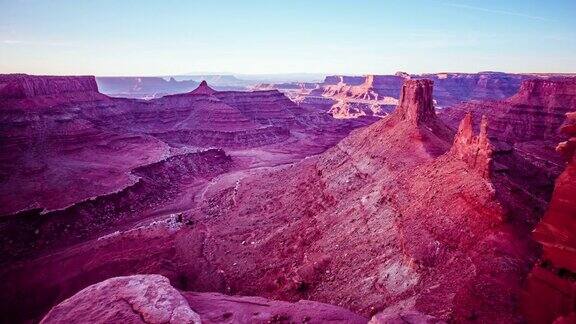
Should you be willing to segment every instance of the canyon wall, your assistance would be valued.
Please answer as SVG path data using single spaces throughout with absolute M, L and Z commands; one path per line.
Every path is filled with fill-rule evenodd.
M 576 290 L 576 113 L 570 113 L 561 129 L 563 133 L 569 136 L 568 140 L 559 144 L 558 149 L 567 160 L 566 168 L 557 179 L 551 201 L 545 215 L 534 231 L 533 235 L 543 248 L 543 254 L 538 265 L 533 269 L 529 278 L 523 305 L 529 323 L 549 323 L 553 322 L 568 323 L 576 318 L 576 306 L 575 302 Z M 545 303 L 546 307 L 542 307 Z

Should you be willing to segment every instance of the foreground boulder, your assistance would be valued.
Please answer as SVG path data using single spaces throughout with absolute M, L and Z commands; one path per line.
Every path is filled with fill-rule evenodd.
M 41 322 L 45 324 L 52 323 L 118 323 L 122 322 L 129 323 L 201 323 L 199 315 L 191 309 L 183 296 L 174 288 L 170 284 L 168 279 L 159 275 L 137 275 L 133 276 L 112 278 L 86 288 L 61 303 L 52 309 Z
M 274 301 L 259 297 L 249 297 L 229 296 L 217 293 L 181 293 L 171 286 L 167 278 L 159 275 L 136 275 L 132 276 L 112 278 L 86 288 L 53 308 L 40 323 L 46 324 L 53 323 L 216 323 L 292 323 L 296 322 L 307 323 L 366 323 L 367 319 L 339 307 L 310 301 L 301 301 L 294 303 Z

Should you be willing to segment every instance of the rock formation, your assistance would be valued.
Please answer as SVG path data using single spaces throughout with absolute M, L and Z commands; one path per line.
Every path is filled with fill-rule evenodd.
M 566 123 L 561 127 L 561 131 L 570 137 L 567 141 L 560 143 L 558 149 L 568 161 L 564 172 L 557 178 L 553 195 L 547 211 L 542 220 L 535 229 L 533 234 L 535 238 L 543 247 L 543 254 L 539 263 L 533 270 L 529 278 L 524 307 L 529 323 L 562 322 L 561 317 L 572 318 L 576 317 L 576 306 L 573 301 L 576 294 L 576 113 L 568 113 Z M 540 306 L 546 303 L 546 307 Z
M 94 76 L 66 76 L 62 77 L 54 76 L 37 76 L 22 74 L 11 74 L 9 75 L 0 75 L 0 99 L 22 99 L 34 97 L 68 93 L 99 92 Z
M 368 75 L 363 77 L 327 76 L 323 83 L 318 84 L 316 88 L 310 87 L 308 91 L 294 91 L 285 86 L 281 89 L 303 105 L 317 106 L 320 97 L 325 99 L 326 110 L 336 118 L 355 118 L 363 116 L 385 116 L 391 112 L 396 104 L 404 80 L 411 79 L 428 79 L 434 81 L 435 85 L 434 101 L 437 107 L 443 108 L 466 101 L 505 99 L 511 96 L 519 89 L 521 82 L 530 76 L 491 72 L 483 72 L 474 74 L 458 73 L 446 73 L 415 75 L 400 72 L 393 75 Z
M 493 156 L 495 171 L 499 174 L 505 175 L 507 183 L 513 184 L 516 188 L 514 195 L 521 196 L 524 203 L 515 206 L 513 210 L 523 210 L 525 226 L 533 227 L 539 220 L 552 193 L 554 181 L 563 169 L 563 162 L 559 154 L 554 149 L 563 138 L 559 131 L 566 112 L 576 111 L 576 78 L 556 78 L 525 80 L 517 94 L 503 101 L 482 101 L 465 103 L 441 110 L 439 115 L 452 129 L 456 129 L 460 121 L 470 112 L 475 125 L 480 123 L 481 116 L 485 115 L 490 121 L 487 132 L 493 144 L 494 152 Z
M 482 116 L 482 121 L 480 127 L 480 132 L 478 136 L 473 136 L 472 117 L 471 113 L 468 113 L 461 122 L 454 140 L 454 142 L 451 152 L 455 155 L 467 163 L 470 169 L 478 171 L 483 177 L 488 178 L 490 174 L 492 154 L 492 148 L 489 140 L 487 136 L 488 121 L 486 116 Z
M 338 307 L 310 301 L 300 301 L 295 304 L 255 297 L 228 296 L 216 293 L 181 293 L 171 286 L 167 278 L 159 275 L 134 275 L 132 276 L 112 278 L 88 287 L 54 307 L 40 323 L 44 324 L 57 323 L 104 323 L 117 322 L 158 324 L 163 323 L 192 323 L 196 324 L 223 323 L 281 323 L 290 322 L 313 323 L 366 323 L 366 319 Z
M 576 78 L 555 78 L 551 79 L 534 79 L 524 81 L 516 94 L 504 101 L 488 101 L 462 104 L 443 110 L 441 116 L 449 125 L 456 125 L 467 112 L 471 111 L 476 119 L 483 114 L 487 115 L 491 121 L 489 134 L 503 141 L 516 142 L 542 140 L 551 141 L 557 143 L 562 137 L 558 130 L 564 119 L 565 114 L 572 111 L 576 111 Z
M 55 323 L 149 323 L 153 324 L 170 323 L 181 323 L 198 324 L 202 323 L 200 316 L 191 309 L 186 300 L 178 291 L 171 286 L 167 278 L 157 275 L 135 275 L 135 276 L 112 278 L 86 288 L 53 308 L 40 323 L 46 324 Z
M 202 81 L 197 88 L 190 92 L 189 93 L 189 94 L 194 95 L 212 95 L 217 92 L 216 91 L 208 86 L 207 82 L 206 81 Z
M 400 103 L 398 107 L 394 112 L 394 116 L 401 120 L 405 120 L 415 125 L 419 125 L 435 119 L 436 115 L 432 100 L 432 92 L 433 82 L 430 80 L 407 80 L 402 87 L 400 97 Z

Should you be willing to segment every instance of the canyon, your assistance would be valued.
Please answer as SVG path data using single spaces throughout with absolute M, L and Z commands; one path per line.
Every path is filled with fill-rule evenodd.
M 575 314 L 574 216 L 576 212 L 574 114 L 576 110 L 576 77 L 481 72 L 477 74 L 451 73 L 412 75 L 327 76 L 323 82 L 265 83 L 240 91 L 212 87 L 205 81 L 145 80 L 118 96 L 142 87 L 157 94 L 145 100 L 104 95 L 97 77 L 55 77 L 24 75 L 0 75 L 0 305 L 0 312 L 8 322 L 75 323 L 105 318 L 111 321 L 214 323 L 247 322 L 439 323 L 443 322 L 534 323 L 572 320 Z M 555 307 L 544 309 L 545 300 L 554 300 Z M 183 87 L 166 90 L 164 82 Z

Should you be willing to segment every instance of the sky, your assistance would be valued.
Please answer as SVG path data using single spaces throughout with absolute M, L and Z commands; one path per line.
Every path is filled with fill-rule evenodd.
M 313 1 L 297 0 L 283 1 L 245 0 L 163 1 L 94 0 L 0 0 L 0 73 L 16 73 L 70 75 L 88 74 L 104 76 L 125 75 L 137 76 L 154 75 L 175 75 L 191 73 L 220 73 L 255 74 L 278 73 L 363 74 L 386 74 L 404 71 L 409 73 L 498 71 L 511 72 L 576 72 L 576 0 L 481 0 L 397 0 Z

